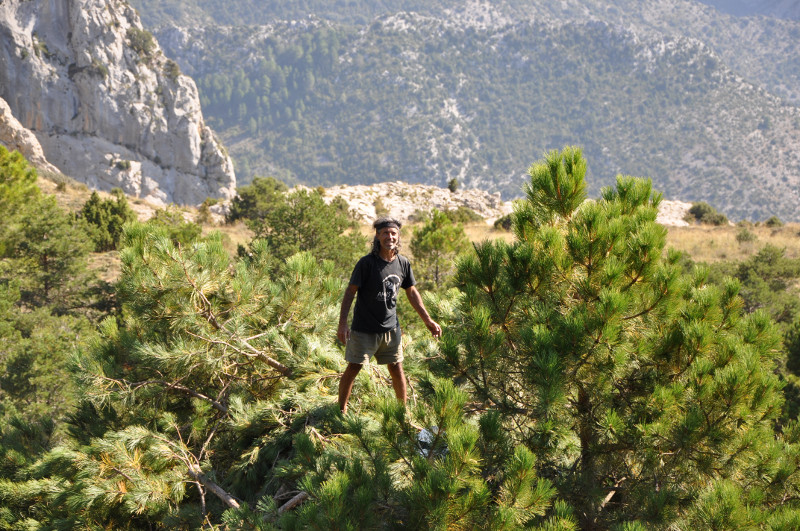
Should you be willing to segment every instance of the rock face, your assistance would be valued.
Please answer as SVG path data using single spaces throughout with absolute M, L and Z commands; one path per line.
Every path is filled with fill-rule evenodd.
M 402 221 L 409 221 L 417 211 L 425 212 L 433 209 L 448 210 L 466 207 L 476 212 L 489 224 L 493 223 L 496 219 L 512 212 L 513 208 L 512 202 L 502 200 L 499 193 L 492 193 L 475 189 L 465 189 L 452 192 L 448 189 L 425 184 L 411 184 L 400 181 L 365 185 L 341 185 L 324 189 L 325 200 L 329 202 L 338 196 L 344 199 L 357 218 L 363 222 L 371 222 L 377 217 L 376 205 L 390 215 Z M 684 219 L 692 203 L 675 200 L 661 200 L 657 222 L 665 226 L 689 226 L 688 222 Z
M 37 168 L 53 172 L 58 172 L 58 169 L 47 161 L 45 157 L 41 146 L 35 135 L 29 130 L 23 127 L 21 123 L 14 117 L 6 101 L 0 98 L 0 144 L 4 145 L 9 151 L 18 151 L 30 162 Z
M 336 186 L 325 189 L 324 197 L 328 202 L 337 196 L 343 198 L 359 220 L 371 222 L 377 217 L 376 206 L 390 215 L 402 221 L 407 221 L 418 211 L 427 211 L 432 209 L 449 210 L 465 207 L 472 209 L 490 223 L 496 219 L 512 211 L 512 203 L 502 201 L 499 193 L 490 194 L 484 191 L 474 189 L 453 191 L 431 185 L 413 184 L 397 181 L 366 185 L 346 185 Z
M 204 124 L 196 86 L 191 79 L 181 74 L 176 64 L 165 57 L 151 34 L 143 29 L 136 11 L 121 0 L 2 0 L 0 4 L 0 97 L 7 102 L 13 117 L 36 136 L 47 160 L 64 173 L 95 188 L 106 190 L 119 186 L 129 195 L 160 203 L 197 204 L 207 197 L 230 198 L 235 194 L 235 177 L 231 160 L 210 129 Z M 0 137 L 0 142 L 11 143 Z

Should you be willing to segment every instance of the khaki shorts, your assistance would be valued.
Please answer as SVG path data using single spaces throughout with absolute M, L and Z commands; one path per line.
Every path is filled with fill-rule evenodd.
M 377 363 L 382 364 L 398 363 L 403 361 L 402 342 L 402 330 L 398 327 L 382 334 L 351 331 L 350 337 L 346 345 L 345 358 L 349 363 L 364 364 L 374 355 Z

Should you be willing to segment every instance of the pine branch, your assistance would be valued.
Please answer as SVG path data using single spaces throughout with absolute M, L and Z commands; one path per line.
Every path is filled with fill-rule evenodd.
M 309 498 L 309 494 L 304 491 L 302 491 L 283 504 L 278 510 L 278 515 L 282 514 L 287 511 L 292 509 Z
M 249 343 L 246 339 L 237 337 L 238 336 L 222 326 L 221 330 L 228 333 L 232 337 L 238 340 L 250 350 L 250 352 L 245 351 L 229 342 L 224 340 L 208 338 L 194 333 L 190 331 L 187 331 L 188 334 L 201 340 L 214 344 L 220 344 L 228 347 L 232 349 L 236 352 L 245 356 L 252 357 L 257 357 L 263 359 L 269 366 L 278 371 L 282 375 L 287 376 L 291 376 L 291 369 L 268 355 L 263 351 L 256 348 Z
M 240 504 L 235 498 L 206 476 L 198 465 L 189 463 L 188 470 L 190 477 L 201 484 L 215 495 L 229 507 L 238 509 L 240 508 Z
M 228 408 L 216 400 L 213 399 L 189 388 L 179 384 L 160 380 L 150 380 L 131 384 L 129 384 L 133 387 L 137 388 L 149 385 L 162 385 L 170 389 L 174 389 L 183 392 L 192 396 L 208 402 L 217 410 L 224 414 L 228 414 Z

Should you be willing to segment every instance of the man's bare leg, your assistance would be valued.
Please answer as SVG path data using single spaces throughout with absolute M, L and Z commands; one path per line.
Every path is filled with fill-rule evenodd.
M 356 376 L 360 371 L 363 365 L 354 363 L 349 363 L 342 375 L 340 380 L 338 394 L 339 407 L 344 415 L 347 411 L 347 407 Z
M 387 364 L 387 368 L 392 380 L 392 384 L 397 398 L 404 406 L 407 400 L 407 393 L 406 380 L 401 362 Z

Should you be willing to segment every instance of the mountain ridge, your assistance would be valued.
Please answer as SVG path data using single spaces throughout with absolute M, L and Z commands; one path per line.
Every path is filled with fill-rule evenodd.
M 65 174 L 98 189 L 122 188 L 126 193 L 166 204 L 172 202 L 198 204 L 208 196 L 230 198 L 235 192 L 235 176 L 232 162 L 214 133 L 204 122 L 196 86 L 193 81 L 179 72 L 176 64 L 164 57 L 152 35 L 143 29 L 136 13 L 128 4 L 119 1 L 75 0 L 60 2 L 5 0 L 0 5 L 0 97 L 6 102 L 16 122 L 9 119 L 7 124 L 21 135 L 31 137 L 19 130 L 19 126 L 35 136 L 47 161 Z M 7 146 L 14 139 L 0 139 Z M 34 142 L 26 141 L 27 145 L 35 150 Z
M 659 34 L 638 35 L 621 27 L 597 21 L 563 24 L 522 22 L 484 29 L 411 13 L 398 13 L 378 18 L 368 27 L 350 31 L 318 18 L 259 27 L 164 29 L 164 48 L 189 74 L 196 75 L 206 110 L 237 162 L 243 183 L 253 174 L 274 175 L 294 185 L 368 184 L 389 179 L 440 185 L 455 177 L 467 186 L 502 192 L 507 200 L 519 194 L 527 167 L 547 151 L 572 143 L 583 147 L 590 167 L 590 191 L 595 195 L 621 173 L 653 178 L 655 187 L 669 197 L 708 202 L 735 218 L 765 219 L 772 214 L 791 221 L 798 218 L 796 190 L 800 187 L 800 115 L 797 108 L 732 71 L 706 43 L 690 37 L 670 37 Z M 259 104 L 246 107 L 253 131 L 235 118 L 236 104 L 215 103 L 214 87 L 222 78 L 213 71 L 233 63 L 237 89 L 271 82 L 270 91 L 243 94 L 239 108 L 269 93 L 272 116 L 255 125 Z M 313 42 L 326 40 L 332 33 L 340 48 L 327 67 L 301 67 L 316 53 Z M 290 90 L 286 101 L 273 103 L 277 86 L 299 86 L 312 79 L 312 91 Z M 296 63 L 284 60 L 293 53 Z

